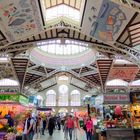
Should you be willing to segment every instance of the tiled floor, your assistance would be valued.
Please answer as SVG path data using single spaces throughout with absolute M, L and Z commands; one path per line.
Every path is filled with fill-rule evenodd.
M 45 135 L 41 135 L 39 139 L 36 140 L 65 140 L 64 138 L 64 134 L 63 131 L 61 131 L 55 130 L 53 134 L 53 136 L 49 136 L 48 132 L 45 132 Z M 78 134 L 78 140 L 86 140 L 85 132 L 83 131 L 79 131 Z M 74 137 L 73 140 L 75 140 Z M 33 139 L 35 140 L 37 139 Z M 69 140 L 69 139 L 68 138 L 68 140 Z

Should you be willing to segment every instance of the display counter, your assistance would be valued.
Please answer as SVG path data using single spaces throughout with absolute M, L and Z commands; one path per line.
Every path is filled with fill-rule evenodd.
M 134 129 L 135 140 L 140 140 L 140 129 Z
M 109 130 L 109 128 L 106 130 L 107 140 L 132 140 L 136 139 L 134 138 L 134 134 L 133 129 L 129 128 L 110 128 Z

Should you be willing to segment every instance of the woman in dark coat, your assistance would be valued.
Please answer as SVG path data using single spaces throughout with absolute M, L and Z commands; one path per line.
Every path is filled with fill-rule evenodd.
M 55 122 L 53 117 L 52 117 L 49 119 L 48 126 L 49 135 L 52 136 L 54 128 L 55 128 Z

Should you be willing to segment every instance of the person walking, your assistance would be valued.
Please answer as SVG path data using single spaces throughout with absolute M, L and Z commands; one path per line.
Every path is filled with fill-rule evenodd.
M 64 116 L 63 123 L 64 125 L 63 126 L 64 138 L 64 139 L 68 140 L 68 133 L 67 120 L 69 118 L 65 117 Z
M 74 121 L 71 115 L 68 117 L 67 124 L 67 126 L 70 139 L 71 140 L 72 140 L 72 135 L 74 128 Z
M 77 137 L 78 131 L 79 130 L 80 130 L 79 120 L 78 117 L 75 117 L 74 120 L 74 132 L 73 130 L 74 134 L 74 140 L 78 140 L 78 135 Z
M 92 136 L 94 132 L 93 122 L 92 121 L 90 116 L 88 116 L 86 123 L 86 134 L 87 140 L 92 140 Z
M 33 129 L 33 125 L 34 121 L 31 116 L 31 113 L 27 113 L 25 118 L 24 127 L 23 131 L 22 140 L 33 140 L 34 130 Z
M 55 121 L 53 117 L 50 117 L 48 124 L 48 128 L 49 134 L 51 137 L 53 135 L 53 131 L 55 127 Z
M 36 124 L 36 128 L 35 131 L 36 133 L 35 136 L 36 134 L 35 139 L 40 139 L 41 127 L 41 118 L 37 118 Z
M 45 118 L 43 118 L 42 123 L 43 123 L 42 126 L 42 135 L 45 135 L 44 132 L 46 128 L 47 123 Z
M 60 116 L 58 116 L 56 121 L 57 121 L 58 130 L 61 130 L 61 120 Z

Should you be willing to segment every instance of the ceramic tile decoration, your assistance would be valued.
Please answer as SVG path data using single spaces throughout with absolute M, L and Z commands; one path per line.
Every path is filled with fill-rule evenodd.
M 12 42 L 23 39 L 26 37 L 36 34 L 38 33 L 36 32 L 43 30 L 43 27 L 39 10 L 38 3 L 36 0 L 0 0 L 0 29 L 4 34 L 7 38 L 9 42 Z

